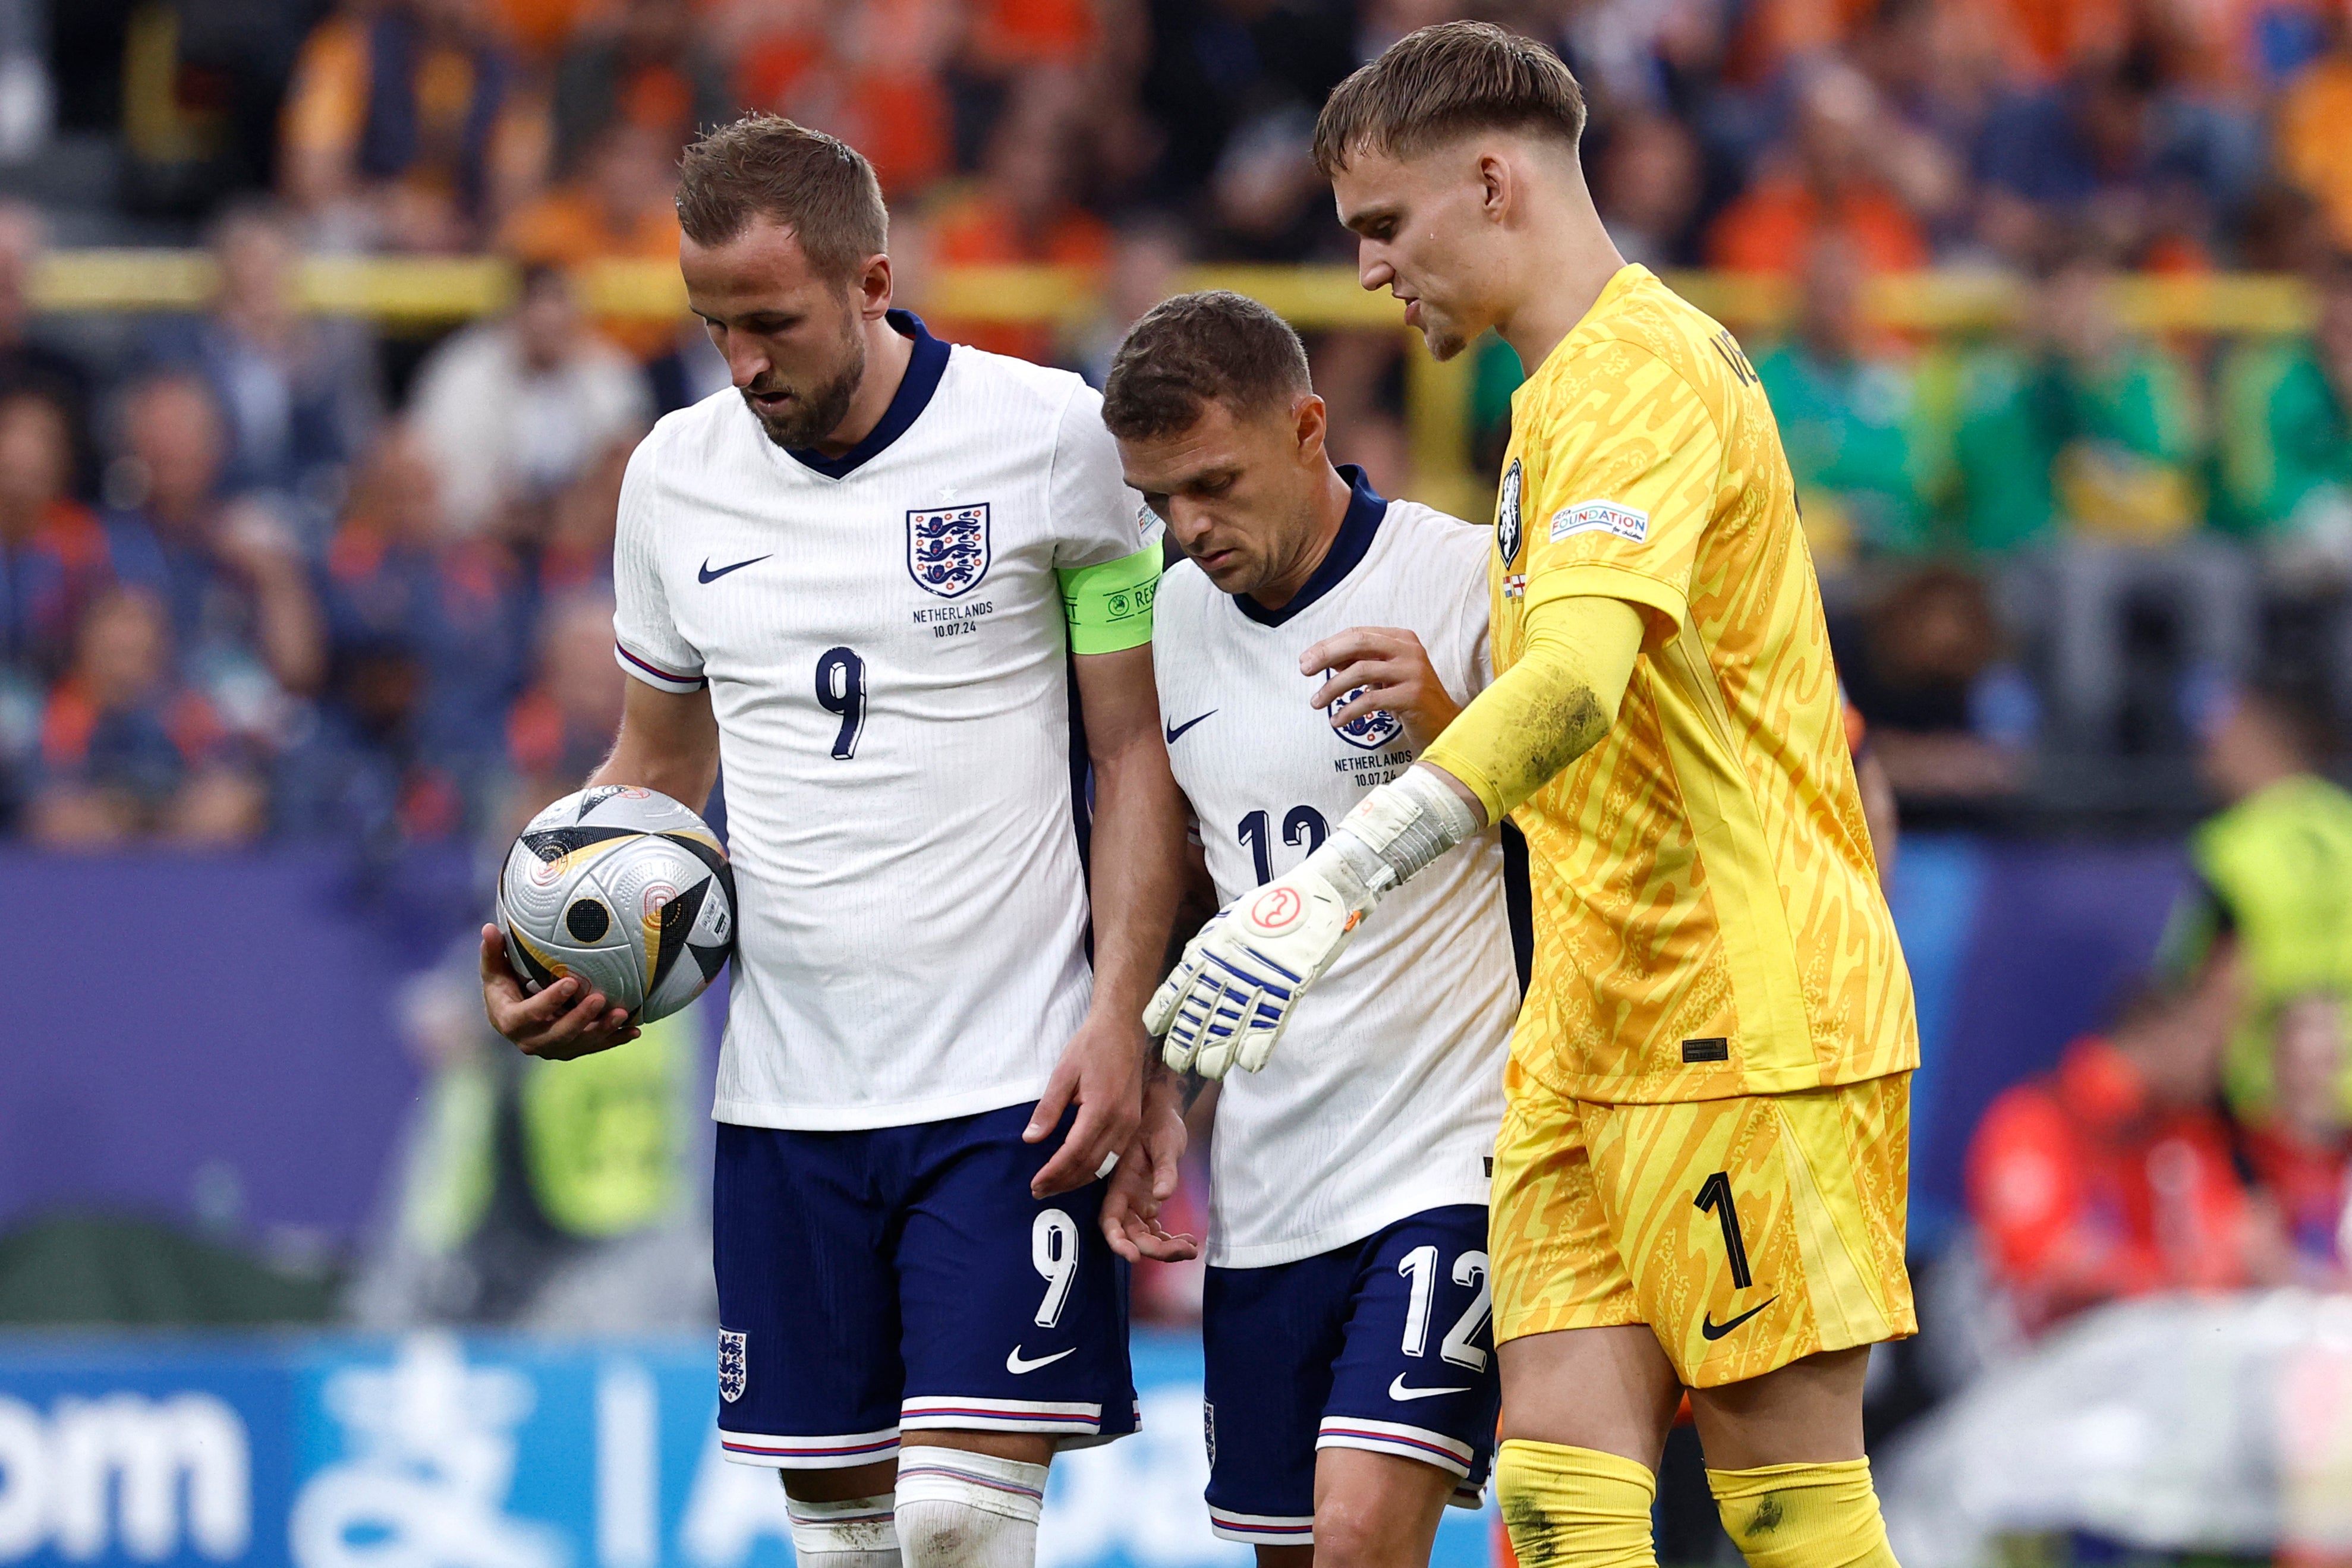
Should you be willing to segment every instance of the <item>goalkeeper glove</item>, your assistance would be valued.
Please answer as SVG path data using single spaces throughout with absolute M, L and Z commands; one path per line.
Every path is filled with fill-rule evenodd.
M 1369 795 L 1297 868 L 1234 900 L 1202 928 L 1151 1001 L 1143 1019 L 1151 1035 L 1166 1037 L 1163 1058 L 1171 1068 L 1221 1079 L 1234 1065 L 1254 1072 L 1266 1065 L 1299 998 L 1338 959 L 1357 926 L 1384 894 L 1477 829 L 1471 809 L 1441 778 L 1418 767 Z

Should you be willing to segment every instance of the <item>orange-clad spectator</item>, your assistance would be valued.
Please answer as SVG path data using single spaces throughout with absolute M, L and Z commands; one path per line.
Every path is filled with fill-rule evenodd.
M 2275 1089 L 2269 1118 L 2245 1133 L 2246 1153 L 2257 1182 L 2278 1205 L 2292 1241 L 2301 1279 L 2317 1287 L 2342 1288 L 2352 1262 L 2352 1127 L 2347 1127 L 2337 1089 L 2346 1065 L 2345 1005 L 2341 996 L 2321 990 L 2294 997 L 2276 1009 L 2272 1030 L 2272 1055 Z
M 235 843 L 257 837 L 267 822 L 267 795 L 253 769 L 238 757 L 232 737 L 203 694 L 173 679 L 167 612 L 157 596 L 142 589 L 115 588 L 93 602 L 78 630 L 75 663 L 51 694 L 41 720 L 40 786 L 31 813 L 35 837 L 57 847 L 99 847 L 155 835 L 194 843 Z
M 1108 225 L 1072 200 L 1071 123 L 1065 98 L 1043 81 L 1020 89 L 992 135 L 982 179 L 976 188 L 940 214 L 933 236 L 932 258 L 942 267 L 1029 263 L 1102 269 L 1110 262 L 1114 237 Z M 941 323 L 941 334 L 992 351 L 1048 363 L 1055 351 L 1055 336 L 1051 327 L 992 323 Z
M 598 8 L 597 0 L 495 0 L 495 11 L 503 37 L 526 59 L 537 66 L 555 58 L 583 17 L 593 15 Z
M 523 206 L 503 226 L 499 247 L 526 266 L 575 268 L 584 264 L 611 259 L 646 261 L 674 270 L 680 235 L 674 202 L 677 172 L 676 153 L 662 133 L 623 121 L 593 141 L 573 177 Z M 627 314 L 599 317 L 597 324 L 605 336 L 646 363 L 676 352 L 683 314 L 668 317 Z
M 2352 249 L 2352 7 L 2339 7 L 2330 20 L 2331 43 L 2328 52 L 2307 67 L 2287 89 L 2278 107 L 2274 129 L 2276 157 L 2283 173 L 2321 203 L 2337 244 Z
M 2109 1300 L 2176 1289 L 2223 1289 L 2274 1281 L 2292 1270 L 2274 1215 L 2251 1198 L 2233 1164 L 2231 1129 L 2217 1110 L 2220 1062 L 2239 999 L 2233 961 L 2213 962 L 2187 991 L 2146 993 L 2129 1005 L 2109 1033 L 2075 1041 L 2052 1073 L 2007 1090 L 1988 1110 L 1969 1150 L 1966 1189 L 1994 1278 L 2009 1293 L 2021 1326 L 2032 1332 Z
M 979 0 L 971 7 L 970 51 L 974 62 L 985 68 L 1015 69 L 1037 66 L 1075 66 L 1089 57 L 1100 33 L 1094 0 Z
M 781 15 L 749 37 L 740 58 L 739 94 L 747 104 L 826 132 L 857 148 L 871 163 L 886 195 L 894 199 L 918 191 L 949 170 L 952 148 L 950 101 L 940 74 L 961 44 L 965 21 L 961 8 L 948 0 L 863 0 L 829 7 L 821 17 L 796 5 L 779 7 Z
M 2053 80 L 2084 56 L 2097 52 L 2114 52 L 2127 32 L 2132 7 L 2128 0 L 1976 0 L 1990 5 L 2004 36 L 2013 69 L 2029 79 Z
M 1707 257 L 1714 266 L 1738 271 L 1792 273 L 1823 233 L 1842 232 L 1870 272 L 1906 270 L 1927 266 L 1930 251 L 1918 222 L 1874 166 L 1873 138 L 1882 120 L 1874 90 L 1864 78 L 1846 68 L 1818 71 L 1803 95 L 1792 142 L 1748 191 L 1717 218 L 1709 234 Z
M 385 0 L 379 7 L 339 13 L 319 25 L 303 45 L 289 89 L 282 126 L 282 174 L 288 196 L 335 238 L 398 249 L 444 251 L 470 248 L 537 180 L 545 163 L 545 117 L 482 14 L 483 0 Z
M 661 139 L 671 160 L 691 137 L 732 117 L 735 108 L 725 66 L 697 32 L 694 15 L 686 0 L 620 0 L 619 9 L 607 20 L 583 27 L 564 50 L 555 76 L 552 100 L 555 169 L 560 175 L 573 174 L 593 142 L 609 127 L 623 124 L 637 127 Z

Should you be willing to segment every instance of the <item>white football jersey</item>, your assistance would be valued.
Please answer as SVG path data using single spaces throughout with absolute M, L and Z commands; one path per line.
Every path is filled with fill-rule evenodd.
M 1298 1001 L 1284 1040 L 1265 1069 L 1223 1079 L 1213 1140 L 1209 1263 L 1232 1268 L 1272 1266 L 1330 1250 L 1429 1207 L 1488 1201 L 1488 1163 L 1501 1111 L 1503 1064 L 1520 999 L 1507 915 L 1499 830 L 1489 827 L 1387 896 L 1323 979 Z M 1417 755 L 1394 716 L 1377 712 L 1339 731 L 1308 701 L 1326 678 L 1297 673 L 1299 655 L 1320 639 L 1355 626 L 1408 628 L 1420 637 L 1450 696 L 1464 704 L 1489 682 L 1487 531 L 1414 503 L 1383 501 L 1353 468 L 1345 468 L 1356 493 L 1328 555 L 1300 594 L 1278 612 L 1223 593 L 1190 562 L 1170 570 L 1154 605 L 1156 679 L 1174 774 L 1190 802 L 1221 903 L 1296 867 L 1370 788 L 1398 777 Z
M 1034 1100 L 1089 1004 L 1091 979 L 1083 947 L 1088 909 L 1073 816 L 1066 626 L 1056 572 L 1131 556 L 1148 542 L 1139 497 L 1128 489 L 1095 393 L 1074 375 L 932 339 L 910 314 L 892 312 L 915 346 L 900 391 L 873 435 L 837 461 L 779 449 L 733 389 L 664 418 L 633 455 L 622 493 L 615 545 L 618 655 L 625 670 L 660 689 L 687 693 L 708 682 L 719 731 L 729 846 L 739 893 L 739 939 L 713 1115 L 725 1122 L 782 1128 L 855 1129 L 937 1121 Z

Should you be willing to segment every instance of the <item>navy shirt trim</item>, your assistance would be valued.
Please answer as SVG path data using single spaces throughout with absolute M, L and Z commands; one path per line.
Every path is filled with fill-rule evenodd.
M 912 340 L 912 353 L 901 381 L 884 416 L 860 442 L 838 458 L 828 458 L 813 449 L 787 449 L 788 455 L 811 470 L 830 479 L 842 479 L 885 450 L 911 426 L 931 401 L 949 362 L 951 345 L 930 335 L 922 321 L 910 311 L 894 309 L 886 313 L 886 321 L 895 331 Z
M 1368 552 L 1389 503 L 1372 489 L 1363 470 L 1356 464 L 1338 465 L 1338 472 L 1349 482 L 1351 493 L 1348 508 L 1328 552 L 1301 590 L 1279 609 L 1268 609 L 1248 595 L 1234 595 L 1234 602 L 1242 614 L 1262 626 L 1279 626 L 1311 605 L 1346 579 Z

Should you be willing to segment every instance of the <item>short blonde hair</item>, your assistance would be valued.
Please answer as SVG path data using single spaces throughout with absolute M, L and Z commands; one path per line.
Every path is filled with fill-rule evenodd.
M 1464 133 L 1483 130 L 1513 130 L 1557 137 L 1574 148 L 1587 121 L 1583 95 L 1572 73 L 1555 53 L 1539 43 L 1488 23 L 1459 21 L 1425 26 L 1395 42 L 1373 61 L 1357 69 L 1334 90 L 1318 117 L 1312 151 L 1318 167 L 1328 178 L 1360 148 L 1408 159 Z

